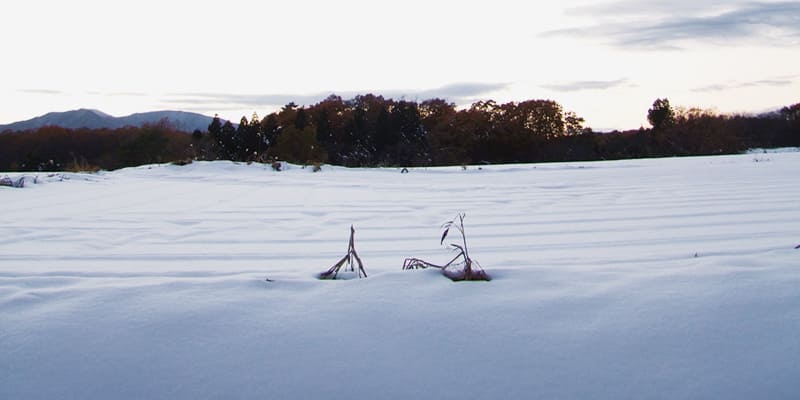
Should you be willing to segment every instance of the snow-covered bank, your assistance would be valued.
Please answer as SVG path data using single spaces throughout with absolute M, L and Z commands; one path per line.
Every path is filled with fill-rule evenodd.
M 398 398 L 465 399 L 506 398 L 797 398 L 800 394 L 800 249 L 797 173 L 800 169 L 800 153 L 775 153 L 757 163 L 752 155 L 605 162 L 414 169 L 405 175 L 394 169 L 350 169 L 326 167 L 319 174 L 295 167 L 278 173 L 265 166 L 199 162 L 186 166 L 155 165 L 47 182 L 23 189 L 0 188 L 4 220 L 0 232 L 0 399 Z M 400 271 L 405 256 L 445 262 L 452 254 L 439 245 L 440 223 L 465 211 L 470 252 L 494 278 L 490 283 L 454 283 L 430 270 Z M 362 280 L 320 281 L 313 278 L 345 254 L 350 224 L 356 227 L 355 244 L 371 277 Z

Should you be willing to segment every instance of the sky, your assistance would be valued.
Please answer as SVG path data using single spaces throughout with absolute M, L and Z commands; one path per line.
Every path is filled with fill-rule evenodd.
M 655 99 L 667 97 L 673 106 L 704 108 L 723 113 L 758 113 L 800 102 L 800 1 L 721 1 L 715 0 L 637 1 L 623 0 L 601 1 L 567 0 L 557 2 L 404 0 L 274 1 L 94 1 L 14 0 L 5 6 L 0 31 L 3 41 L 0 74 L 0 125 L 54 112 L 89 107 L 117 116 L 156 110 L 178 110 L 198 112 L 236 121 L 255 112 L 263 116 L 290 102 L 309 106 L 334 93 L 345 98 L 368 93 L 419 101 L 439 96 L 464 107 L 477 100 L 514 101 L 551 98 L 582 117 L 594 130 L 633 129 L 647 125 L 646 114 Z

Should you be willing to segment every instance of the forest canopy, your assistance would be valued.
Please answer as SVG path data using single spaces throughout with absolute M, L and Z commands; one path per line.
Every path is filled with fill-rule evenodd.
M 245 115 L 235 124 L 216 117 L 206 131 L 180 132 L 165 119 L 157 124 L 116 129 L 66 129 L 52 126 L 26 132 L 5 132 L 0 135 L 0 170 L 9 171 L 114 169 L 150 163 L 218 159 L 252 162 L 286 161 L 300 164 L 327 163 L 352 167 L 461 165 L 472 164 L 561 161 L 581 161 L 646 157 L 724 154 L 737 153 L 753 147 L 800 146 L 800 103 L 761 115 L 723 115 L 695 108 L 673 108 L 667 99 L 656 99 L 646 113 L 652 127 L 620 132 L 597 133 L 585 125 L 585 120 L 552 100 L 531 100 L 499 104 L 491 100 L 477 102 L 460 110 L 452 103 L 438 98 L 421 101 L 387 99 L 379 95 L 367 94 L 346 100 L 334 95 L 307 107 L 290 103 L 263 118 L 254 113 L 249 119 Z

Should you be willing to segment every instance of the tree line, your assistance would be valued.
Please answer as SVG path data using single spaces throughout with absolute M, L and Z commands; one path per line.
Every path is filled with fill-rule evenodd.
M 352 167 L 457 165 L 487 163 L 578 161 L 646 157 L 727 154 L 740 152 L 753 147 L 800 146 L 800 103 L 763 115 L 721 115 L 707 110 L 673 108 L 667 99 L 657 99 L 646 112 L 652 128 L 598 133 L 585 126 L 585 120 L 553 100 L 532 100 L 499 104 L 491 100 L 477 102 L 462 110 L 441 98 L 421 101 L 395 100 L 369 94 L 346 100 L 334 95 L 308 107 L 290 103 L 263 118 L 254 113 L 250 118 L 242 117 L 238 124 L 215 117 L 205 132 L 198 131 L 188 134 L 178 131 L 166 121 L 146 126 L 95 130 L 46 127 L 30 132 L 7 132 L 0 134 L 0 170 L 11 171 L 67 169 L 110 169 L 159 162 L 225 159 L 246 162 L 269 162 L 279 160 L 302 164 L 325 163 Z
M 0 171 L 94 171 L 102 169 L 109 170 L 146 164 L 168 162 L 184 159 L 191 155 L 194 145 L 193 135 L 178 131 L 166 119 L 161 122 L 140 127 L 126 127 L 115 129 L 69 129 L 56 126 L 47 126 L 31 131 L 0 133 Z

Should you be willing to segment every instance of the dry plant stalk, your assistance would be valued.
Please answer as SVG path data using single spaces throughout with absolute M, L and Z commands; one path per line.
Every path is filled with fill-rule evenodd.
M 363 263 L 356 251 L 354 245 L 354 228 L 351 224 L 351 231 L 347 254 L 335 264 L 325 272 L 319 274 L 319 279 L 336 279 L 342 267 L 345 267 L 344 271 L 348 271 L 355 272 L 358 278 L 366 278 L 367 274 L 364 268 Z M 356 269 L 356 262 L 358 267 Z
M 7 175 L 1 178 L 0 179 L 0 186 L 5 186 L 19 188 L 23 188 L 25 185 L 25 176 L 21 176 L 15 180 L 13 180 L 8 176 Z
M 442 270 L 442 274 L 454 281 L 488 281 L 491 279 L 488 275 L 478 263 L 470 258 L 467 246 L 463 221 L 465 214 L 459 212 L 457 220 L 449 221 L 443 225 L 444 230 L 440 242 L 442 245 L 449 232 L 451 227 L 455 227 L 461 234 L 462 239 L 461 244 L 450 243 L 451 248 L 458 250 L 458 254 L 446 264 L 440 266 L 417 258 L 408 258 L 404 261 L 403 270 L 414 269 L 436 268 Z

